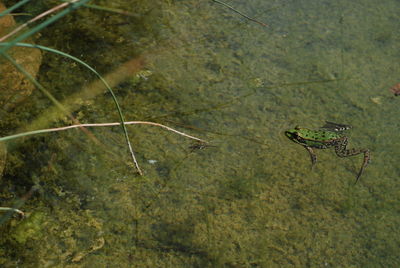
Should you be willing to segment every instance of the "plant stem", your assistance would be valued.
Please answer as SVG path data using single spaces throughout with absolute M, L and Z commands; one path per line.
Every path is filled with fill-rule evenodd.
M 97 127 L 118 126 L 122 124 L 119 122 L 115 122 L 111 123 L 94 123 L 78 124 L 74 125 L 55 128 L 45 129 L 26 132 L 12 135 L 3 137 L 0 137 L 0 142 L 26 136 L 44 133 L 61 131 L 75 128 L 88 127 Z M 125 121 L 124 124 L 126 125 L 139 124 L 156 126 L 160 127 L 177 134 L 203 143 L 208 143 L 204 140 L 179 131 L 167 126 L 158 123 L 145 121 Z
M 71 1 L 64 3 L 63 3 L 48 10 L 42 13 L 25 23 L 19 26 L 12 31 L 6 35 L 0 38 L 0 42 L 4 41 L 4 40 L 18 32 L 33 22 L 34 22 L 42 18 L 47 15 L 56 11 L 67 6 L 72 3 L 78 1 L 76 0 L 71 0 Z
M 218 0 L 213 0 L 213 1 L 222 5 L 230 9 L 240 15 L 249 20 L 257 23 L 264 27 L 268 27 L 268 25 L 262 22 L 250 17 L 243 13 L 237 10 L 231 6 L 225 3 Z
M 30 1 L 31 0 L 23 0 L 21 1 L 7 9 L 0 13 L 0 18 L 3 17 L 3 16 L 8 14 L 14 10 L 18 8 L 26 3 Z
M 25 215 L 23 211 L 20 210 L 15 208 L 5 207 L 0 207 L 0 211 L 11 211 L 15 212 L 19 214 L 23 217 L 25 216 L 23 215 Z

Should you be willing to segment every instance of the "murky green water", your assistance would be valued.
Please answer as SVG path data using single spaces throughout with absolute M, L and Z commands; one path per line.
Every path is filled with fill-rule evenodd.
M 142 178 L 134 173 L 121 131 L 118 127 L 90 129 L 95 139 L 78 130 L 73 130 L 18 140 L 9 145 L 8 163 L 2 182 L 1 205 L 10 205 L 29 191 L 34 184 L 37 190 L 21 208 L 29 215 L 25 220 L 13 218 L 1 226 L 4 236 L 1 241 L 0 263 L 10 267 L 17 263 L 25 267 L 94 267 L 285 267 L 396 267 L 400 264 L 399 245 L 399 177 L 400 145 L 398 141 L 400 102 L 388 89 L 400 81 L 398 2 L 394 1 L 307 1 L 232 1 L 226 2 L 243 12 L 268 24 L 268 29 L 246 20 L 214 1 L 188 1 L 140 2 L 120 1 L 113 6 L 138 13 L 134 18 L 84 8 L 45 30 L 38 43 L 57 48 L 85 60 L 105 76 L 122 64 L 141 55 L 145 60 L 142 76 L 133 75 L 114 88 L 127 120 L 144 120 L 158 122 L 207 140 L 216 147 L 190 152 L 191 140 L 152 126 L 129 126 L 131 140 L 139 163 L 145 174 Z M 306 151 L 286 138 L 282 132 L 297 125 L 313 128 L 320 128 L 326 120 L 351 125 L 350 148 L 370 148 L 373 159 L 357 185 L 353 184 L 362 160 L 362 155 L 339 159 L 332 150 L 317 150 L 318 162 L 314 170 L 310 171 L 310 160 Z M 70 61 L 46 54 L 41 68 L 39 80 L 62 101 L 88 85 L 95 77 Z M 83 105 L 73 113 L 80 121 L 90 123 L 119 121 L 113 102 L 106 92 L 88 100 L 80 100 Z M 49 103 L 38 91 L 26 104 L 16 110 L 18 121 L 11 116 L 5 125 L 21 128 L 45 112 Z M 64 120 L 60 119 L 43 127 L 66 125 Z

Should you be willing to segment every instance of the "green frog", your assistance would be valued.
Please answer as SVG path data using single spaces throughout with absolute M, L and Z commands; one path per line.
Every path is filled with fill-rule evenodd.
M 326 149 L 331 147 L 335 148 L 336 155 L 340 157 L 347 157 L 357 155 L 363 153 L 364 157 L 363 163 L 359 172 L 357 175 L 355 184 L 359 179 L 370 160 L 370 151 L 367 149 L 347 149 L 348 137 L 343 135 L 343 131 L 350 129 L 352 126 L 325 121 L 326 123 L 321 130 L 312 130 L 305 128 L 301 128 L 297 126 L 293 129 L 285 131 L 285 135 L 291 140 L 301 145 L 309 152 L 311 159 L 312 167 L 316 164 L 317 158 L 312 148 L 321 149 Z

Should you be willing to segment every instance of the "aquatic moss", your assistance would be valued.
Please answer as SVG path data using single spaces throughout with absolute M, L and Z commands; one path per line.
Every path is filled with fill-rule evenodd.
M 29 239 L 33 239 L 35 240 L 40 239 L 43 233 L 43 224 L 45 220 L 46 216 L 46 214 L 42 212 L 34 212 L 26 218 L 21 221 L 16 227 L 11 236 L 15 241 L 21 244 L 25 244 Z
M 238 9 L 271 23 L 271 29 L 262 29 L 206 1 L 168 1 L 163 10 L 170 23 L 166 27 L 151 12 L 142 25 L 134 26 L 137 31 L 129 35 L 130 28 L 122 29 L 126 34 L 120 40 L 117 26 L 102 39 L 102 30 L 81 26 L 86 34 L 81 40 L 54 43 L 77 54 L 81 52 L 105 72 L 140 51 L 159 46 L 146 67 L 153 73 L 148 80 L 133 80 L 119 85 L 117 91 L 131 119 L 148 118 L 181 126 L 209 138 L 216 147 L 190 152 L 188 143 L 156 129 L 139 126 L 131 127 L 133 144 L 147 176 L 139 179 L 129 167 L 119 132 L 114 129 L 90 130 L 99 144 L 79 131 L 74 131 L 38 137 L 34 143 L 21 143 L 16 147 L 20 153 L 10 157 L 15 166 L 8 166 L 3 180 L 21 195 L 25 192 L 24 185 L 40 184 L 41 192 L 38 199 L 29 199 L 24 209 L 31 211 L 52 208 L 52 213 L 46 212 L 46 234 L 29 246 L 15 251 L 10 244 L 0 247 L 10 249 L 1 260 L 20 260 L 25 264 L 35 258 L 38 266 L 51 265 L 169 267 L 374 267 L 395 267 L 399 262 L 397 251 L 399 189 L 397 185 L 399 146 L 393 133 L 398 133 L 398 100 L 385 95 L 386 85 L 394 85 L 398 64 L 398 26 L 391 35 L 386 25 L 395 21 L 396 9 L 358 1 L 345 4 L 329 1 L 311 1 L 284 5 L 280 2 L 233 3 Z M 312 172 L 307 151 L 284 138 L 283 131 L 298 125 L 318 129 L 325 119 L 354 125 L 349 142 L 355 147 L 362 146 L 372 149 L 373 161 L 358 185 L 353 185 L 360 158 L 337 159 L 332 150 L 318 152 L 318 164 Z M 55 81 L 55 88 L 60 97 L 78 89 L 87 77 L 68 63 L 49 58 L 42 79 Z M 112 101 L 104 96 L 100 96 L 78 113 L 80 119 L 92 122 L 113 120 Z M 45 36 L 55 29 L 67 32 L 77 18 L 69 18 L 69 25 L 59 25 L 49 29 Z M 382 105 L 370 102 L 370 95 L 382 95 Z M 87 254 L 102 238 L 106 241 L 102 248 Z M 28 103 L 34 112 L 45 107 Z M 107 22 L 99 15 L 94 24 Z M 122 21 L 114 17 L 109 21 L 117 24 Z M 94 12 L 85 11 L 84 16 L 95 16 Z M 86 39 L 91 46 L 82 51 Z M 152 30 L 152 20 L 159 26 Z M 125 41 L 114 45 L 113 39 Z M 384 37 L 378 34 L 385 28 Z M 51 44 L 53 39 L 43 39 Z

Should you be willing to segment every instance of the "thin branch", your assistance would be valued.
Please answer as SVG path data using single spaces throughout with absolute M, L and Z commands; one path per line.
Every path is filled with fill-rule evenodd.
M 16 9 L 28 2 L 31 0 L 23 0 L 21 1 L 20 1 L 14 5 L 7 9 L 6 9 L 0 13 L 0 18 L 6 15 L 12 15 L 9 13 Z
M 61 131 L 75 128 L 90 127 L 100 127 L 115 126 L 119 126 L 122 124 L 119 122 L 112 123 L 95 123 L 79 124 L 68 126 L 56 128 L 38 130 L 27 132 L 17 134 L 3 137 L 0 138 L 0 142 L 17 138 L 31 135 L 44 133 Z M 206 141 L 179 131 L 167 126 L 158 123 L 145 121 L 124 121 L 124 125 L 139 124 L 149 125 L 156 126 L 160 127 L 177 134 L 197 141 L 206 144 Z M 134 161 L 136 167 L 140 175 L 143 175 L 135 156 L 134 155 L 131 146 L 130 148 L 131 154 Z M 130 146 L 130 142 L 128 145 Z
M 18 32 L 30 24 L 46 16 L 47 15 L 52 13 L 58 10 L 67 6 L 72 3 L 79 1 L 77 0 L 71 0 L 71 1 L 64 3 L 63 3 L 48 10 L 42 13 L 25 23 L 21 25 L 15 29 L 11 32 L 4 36 L 0 38 L 0 42 L 4 41 L 4 40 Z
M 19 214 L 23 217 L 25 216 L 23 215 L 25 215 L 23 211 L 20 210 L 15 208 L 5 207 L 0 207 L 0 211 L 11 211 L 15 212 Z
M 41 49 L 53 52 L 70 58 L 74 60 L 83 65 L 95 73 L 104 84 L 109 91 L 113 99 L 117 109 L 121 122 L 125 121 L 123 116 L 122 111 L 118 102 L 116 96 L 111 88 L 104 78 L 95 70 L 90 66 L 84 62 L 73 56 L 54 49 L 49 48 L 41 46 L 21 43 L 14 43 L 16 44 L 8 43 L 0 43 L 0 45 L 8 46 L 9 45 L 27 46 L 30 47 L 37 47 Z M 3 56 L 5 57 L 20 71 L 54 103 L 56 104 L 56 106 L 68 114 L 65 108 L 42 86 L 28 73 L 24 69 L 22 66 L 18 65 L 14 59 L 4 52 L 3 51 Z M 133 151 L 125 125 L 126 124 L 121 124 L 131 157 L 139 174 L 143 176 L 143 174 L 139 166 Z M 75 124 L 76 120 L 72 117 L 71 117 Z
M 0 138 L 0 142 L 17 138 L 31 135 L 44 133 L 61 131 L 75 128 L 88 127 L 99 127 L 118 126 L 122 124 L 119 122 L 115 122 L 111 123 L 92 123 L 80 124 L 62 127 L 38 130 L 27 132 L 12 135 L 3 137 Z M 126 125 L 138 124 L 149 125 L 157 126 L 180 135 L 203 143 L 207 143 L 206 141 L 179 131 L 167 126 L 158 123 L 145 121 L 127 121 L 123 123 Z
M 225 3 L 218 0 L 213 0 L 213 1 L 222 5 L 230 9 L 240 15 L 249 20 L 257 23 L 264 27 L 268 27 L 268 25 L 262 22 L 257 20 L 257 19 L 252 18 L 241 12 L 237 10 L 231 6 Z

